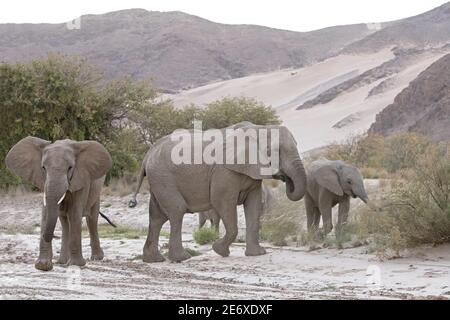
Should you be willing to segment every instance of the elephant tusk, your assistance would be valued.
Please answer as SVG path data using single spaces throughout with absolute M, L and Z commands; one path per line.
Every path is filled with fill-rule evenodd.
M 58 205 L 61 204 L 61 203 L 64 199 L 66 195 L 66 193 L 63 194 L 63 195 L 57 203 Z
M 43 204 L 45 208 L 46 206 L 46 195 L 44 191 L 43 198 Z

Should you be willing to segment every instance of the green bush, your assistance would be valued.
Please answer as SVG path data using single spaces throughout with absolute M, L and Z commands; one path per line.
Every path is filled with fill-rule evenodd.
M 219 235 L 214 229 L 203 227 L 202 228 L 195 230 L 193 234 L 193 238 L 196 243 L 200 245 L 208 244 L 213 242 L 219 238 Z
M 279 124 L 281 123 L 274 109 L 259 102 L 252 98 L 240 97 L 228 97 L 209 103 L 201 112 L 198 120 L 203 120 L 203 129 L 222 128 L 244 121 L 249 121 L 255 124 L 263 125 L 266 124 Z
M 179 128 L 192 129 L 194 120 L 202 120 L 204 129 L 225 127 L 235 123 L 247 120 L 259 124 L 278 124 L 279 120 L 274 110 L 252 99 L 244 98 L 227 98 L 213 102 L 202 108 L 193 105 L 176 109 L 171 101 L 163 98 L 153 87 L 150 81 L 134 81 L 129 77 L 107 82 L 99 72 L 91 67 L 83 59 L 61 55 L 49 55 L 46 59 L 36 60 L 25 64 L 21 63 L 13 64 L 0 63 L 0 129 L 0 159 L 4 159 L 10 148 L 21 139 L 29 135 L 52 141 L 67 138 L 78 140 L 92 139 L 103 143 L 113 157 L 113 166 L 107 176 L 107 183 L 112 178 L 120 178 L 125 175 L 134 174 L 138 169 L 145 153 L 155 141 Z M 4 161 L 0 161 L 0 188 L 5 189 L 23 183 L 20 179 L 9 172 L 5 167 Z

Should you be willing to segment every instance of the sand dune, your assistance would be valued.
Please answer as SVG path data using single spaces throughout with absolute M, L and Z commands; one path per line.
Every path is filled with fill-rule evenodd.
M 301 150 L 305 151 L 320 147 L 335 141 L 341 141 L 353 135 L 365 132 L 375 120 L 375 115 L 392 102 L 397 94 L 403 89 L 422 71 L 435 61 L 444 55 L 445 51 L 431 50 L 419 55 L 411 64 L 396 74 L 362 86 L 356 89 L 343 92 L 326 104 L 320 104 L 310 109 L 295 110 L 302 103 L 315 97 L 332 87 L 359 75 L 392 59 L 395 55 L 389 48 L 375 53 L 366 55 L 340 55 L 301 69 L 291 70 L 282 70 L 275 72 L 254 75 L 237 79 L 219 82 L 186 91 L 170 96 L 176 106 L 180 107 L 192 103 L 200 105 L 228 96 L 244 96 L 251 97 L 273 106 L 277 111 L 282 121 L 294 134 L 298 141 Z M 387 79 L 386 85 L 378 94 L 369 95 L 371 90 Z

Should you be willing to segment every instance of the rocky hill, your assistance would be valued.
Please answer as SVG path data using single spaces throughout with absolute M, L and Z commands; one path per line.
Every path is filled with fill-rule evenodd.
M 394 102 L 377 115 L 375 123 L 370 127 L 370 132 L 379 133 L 386 135 L 401 131 L 412 131 L 427 135 L 435 141 L 450 140 L 450 54 L 447 54 L 426 69 L 399 94 L 395 98 Z
M 346 46 L 343 52 L 352 53 L 373 52 L 389 46 L 414 47 L 423 47 L 440 45 L 444 45 L 450 41 L 450 2 L 448 2 L 432 10 L 416 16 L 384 24 L 382 29 L 364 38 Z
M 85 15 L 80 18 L 80 29 L 69 30 L 65 24 L 0 24 L 0 62 L 24 61 L 43 56 L 50 52 L 58 52 L 81 55 L 100 68 L 109 79 L 128 74 L 137 79 L 153 77 L 156 85 L 166 91 L 170 91 L 193 87 L 213 81 L 240 77 L 246 75 L 276 70 L 291 67 L 298 67 L 327 58 L 337 53 L 345 46 L 374 32 L 364 24 L 333 27 L 310 32 L 295 32 L 250 25 L 228 25 L 216 23 L 180 12 L 156 12 L 139 9 L 132 9 L 97 15 Z

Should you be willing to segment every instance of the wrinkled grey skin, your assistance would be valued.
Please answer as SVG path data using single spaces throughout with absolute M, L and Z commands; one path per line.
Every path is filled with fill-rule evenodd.
M 215 210 L 216 209 L 209 209 L 211 210 L 200 212 L 198 213 L 199 223 L 199 228 L 202 228 L 205 224 L 207 220 L 209 220 L 212 228 L 217 232 L 219 232 L 220 218 L 218 214 Z
M 322 159 L 313 162 L 308 166 L 307 171 L 308 184 L 305 199 L 305 203 L 307 215 L 307 223 L 308 231 L 317 232 L 319 225 L 321 215 L 323 220 L 323 234 L 327 234 L 333 229 L 332 220 L 332 207 L 339 204 L 337 228 L 338 232 L 347 221 L 350 204 L 350 197 L 355 198 L 359 198 L 367 204 L 368 198 L 364 186 L 363 179 L 358 169 L 341 161 L 331 161 L 326 159 Z
M 198 217 L 199 215 L 199 228 L 202 228 L 205 224 L 207 220 L 210 220 L 211 227 L 217 232 L 219 231 L 220 218 L 218 214 L 213 209 L 207 211 L 199 212 Z M 262 214 L 268 211 L 272 204 L 274 199 L 273 191 L 268 187 L 262 185 Z
M 100 202 L 100 193 L 104 180 L 104 176 L 111 167 L 112 163 L 110 155 L 102 145 L 94 141 L 88 141 L 58 140 L 53 143 L 34 137 L 26 137 L 13 146 L 5 158 L 6 165 L 11 171 L 32 184 L 44 192 L 44 204 L 42 210 L 39 256 L 35 264 L 36 269 L 47 271 L 53 269 L 52 256 L 52 241 L 55 227 L 59 216 L 62 227 L 62 244 L 58 264 L 84 266 L 86 262 L 82 255 L 81 238 L 82 216 L 86 217 L 91 243 L 92 252 L 91 260 L 101 260 L 105 256 L 101 249 L 97 229 L 97 225 Z
M 236 165 L 222 164 L 183 164 L 177 165 L 172 162 L 171 155 L 172 149 L 180 142 L 171 140 L 171 136 L 167 136 L 157 141 L 146 156 L 145 173 L 151 186 L 150 190 L 151 196 L 149 210 L 149 227 L 148 236 L 143 251 L 143 261 L 148 262 L 160 262 L 165 260 L 159 251 L 158 244 L 161 227 L 166 221 L 170 219 L 169 259 L 173 261 L 182 261 L 191 257 L 182 247 L 181 234 L 182 222 L 184 214 L 204 211 L 215 209 L 224 224 L 226 232 L 224 236 L 213 244 L 214 251 L 224 257 L 229 255 L 229 247 L 236 237 L 238 232 L 237 221 L 237 205 L 244 205 L 246 224 L 246 255 L 251 256 L 265 254 L 266 250 L 259 245 L 259 218 L 262 211 L 261 184 L 263 178 L 276 178 L 285 181 L 287 185 L 286 194 L 291 201 L 298 201 L 303 197 L 306 191 L 306 175 L 292 134 L 284 126 L 259 126 L 246 122 L 237 124 L 232 128 L 278 129 L 280 133 L 280 170 L 275 176 L 261 176 L 258 164 L 251 165 L 247 164 Z

